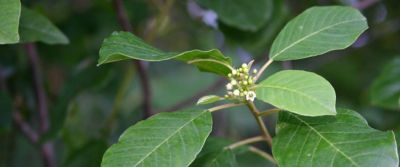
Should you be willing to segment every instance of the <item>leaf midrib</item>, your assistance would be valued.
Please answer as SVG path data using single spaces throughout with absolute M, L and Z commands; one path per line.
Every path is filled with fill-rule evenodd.
M 281 89 L 285 91 L 296 93 L 301 95 L 311 100 L 312 101 L 313 101 L 329 111 L 331 111 L 331 109 L 327 106 L 325 104 L 321 103 L 317 100 L 314 98 L 313 97 L 301 92 L 294 89 L 292 89 L 288 87 L 277 86 L 273 85 L 263 84 L 259 87 L 263 87 L 277 89 Z
M 335 144 L 326 138 L 320 133 L 312 126 L 305 121 L 300 118 L 297 116 L 291 113 L 288 114 L 292 115 L 295 118 L 302 122 L 304 124 L 317 134 L 318 136 L 327 142 L 330 146 L 336 150 L 336 152 L 339 152 L 341 154 L 353 164 L 357 166 L 358 167 L 359 167 L 361 166 L 357 163 L 349 156 L 343 152 L 338 148 L 334 145 Z
M 191 119 L 180 127 L 164 140 L 159 144 L 152 150 L 142 158 L 135 164 L 132 166 L 134 167 L 141 163 L 148 157 L 158 149 L 162 145 L 166 142 L 173 136 L 177 134 L 182 128 L 186 126 L 194 120 L 201 116 L 206 112 L 207 112 L 209 111 L 205 110 L 195 117 Z
M 343 24 L 349 23 L 352 22 L 361 21 L 365 19 L 355 19 L 357 20 L 352 20 L 341 22 L 334 24 L 330 25 L 319 30 L 314 32 L 307 35 L 302 38 L 299 39 L 283 49 L 279 52 L 272 56 L 271 59 L 273 59 L 281 54 L 288 49 L 289 49 L 298 43 L 299 43 L 314 35 L 315 35 L 323 31 L 338 25 Z

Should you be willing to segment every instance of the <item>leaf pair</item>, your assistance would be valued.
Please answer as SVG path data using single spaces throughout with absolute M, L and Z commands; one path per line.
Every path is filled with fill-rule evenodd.
M 393 132 L 383 132 L 370 128 L 362 117 L 354 111 L 339 108 L 337 116 L 306 117 L 283 111 L 280 111 L 277 128 L 277 134 L 273 141 L 273 154 L 280 167 L 311 166 L 327 166 L 338 167 L 345 166 L 368 167 L 382 166 L 389 167 L 397 167 L 398 163 L 396 144 Z M 207 147 L 199 154 L 207 137 L 211 131 L 212 122 L 211 115 L 208 111 L 196 110 L 188 110 L 171 113 L 162 113 L 140 122 L 126 130 L 121 136 L 118 143 L 108 149 L 103 158 L 102 167 L 113 166 L 129 167 L 142 166 L 177 166 L 181 167 L 190 166 L 237 166 L 235 157 L 236 151 L 226 148 L 227 144 L 216 141 L 208 142 Z M 191 164 L 197 155 L 198 159 Z

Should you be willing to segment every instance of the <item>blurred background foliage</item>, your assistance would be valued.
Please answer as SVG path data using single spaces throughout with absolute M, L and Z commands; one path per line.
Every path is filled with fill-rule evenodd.
M 166 51 L 183 51 L 191 49 L 207 49 L 218 48 L 227 56 L 231 57 L 235 65 L 255 59 L 257 67 L 267 60 L 267 53 L 274 38 L 287 21 L 310 7 L 318 5 L 339 5 L 352 6 L 361 10 L 366 17 L 370 28 L 350 47 L 344 50 L 332 52 L 313 58 L 289 62 L 275 62 L 263 77 L 282 69 L 301 69 L 315 72 L 324 77 L 332 84 L 336 91 L 338 107 L 349 108 L 360 112 L 372 127 L 382 130 L 387 130 L 400 128 L 400 108 L 371 103 L 371 86 L 375 79 L 379 77 L 385 66 L 400 56 L 400 1 L 390 0 L 301 0 L 291 1 L 269 0 L 239 1 L 235 4 L 227 0 L 130 0 L 123 3 L 136 35 L 143 38 L 152 35 L 153 45 Z M 69 39 L 69 45 L 51 45 L 43 43 L 37 43 L 45 89 L 48 97 L 51 127 L 50 133 L 44 139 L 55 143 L 55 155 L 58 166 L 99 166 L 103 154 L 107 147 L 116 142 L 120 134 L 127 128 L 143 118 L 142 107 L 143 97 L 138 75 L 130 61 L 107 64 L 100 67 L 95 67 L 101 42 L 113 32 L 121 29 L 113 6 L 110 0 L 22 0 L 23 5 L 43 15 L 53 22 Z M 36 107 L 32 76 L 27 56 L 21 44 L 0 45 L 0 55 L 1 76 L 6 81 L 11 97 L 1 94 L 0 109 L 0 166 L 43 166 L 38 150 L 11 123 L 11 102 L 22 114 L 25 120 L 37 128 Z M 200 72 L 195 68 L 182 62 L 172 61 L 146 63 L 152 90 L 152 107 L 154 113 L 162 112 L 203 90 L 211 87 L 215 92 L 209 94 L 223 94 L 223 84 L 214 84 L 220 80 L 216 75 Z M 215 113 L 213 135 L 236 140 L 260 134 L 259 129 L 251 114 L 242 108 Z M 240 163 L 262 166 L 264 159 L 244 154 L 239 159 Z M 397 81 L 389 92 L 400 91 L 400 71 L 397 67 Z M 267 118 L 267 126 L 273 131 L 276 115 Z M 257 102 L 261 109 L 271 107 Z M 196 101 L 192 101 L 185 107 L 191 107 Z M 170 9 L 164 8 L 170 2 Z M 117 110 L 115 115 L 111 115 L 113 110 Z

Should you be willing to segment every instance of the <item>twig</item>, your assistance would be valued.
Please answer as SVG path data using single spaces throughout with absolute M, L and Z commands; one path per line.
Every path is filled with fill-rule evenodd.
M 35 145 L 38 144 L 39 139 L 39 135 L 23 120 L 20 114 L 17 110 L 14 110 L 13 113 L 13 121 L 17 127 L 21 132 L 24 135 Z
M 259 155 L 266 159 L 272 163 L 276 165 L 277 163 L 273 157 L 269 154 L 253 146 L 249 146 L 249 151 L 250 151 Z
M 218 106 L 208 109 L 210 112 L 218 111 L 219 110 L 233 107 L 243 105 L 246 103 L 240 102 L 238 103 L 231 103 Z
M 38 116 L 40 128 L 40 134 L 44 134 L 47 130 L 49 126 L 48 113 L 47 99 L 43 85 L 42 77 L 40 67 L 39 58 L 37 52 L 36 47 L 34 43 L 28 43 L 24 44 L 25 49 L 28 55 L 29 60 L 32 68 L 35 90 L 36 97 L 37 103 Z
M 36 92 L 37 100 L 36 98 L 38 108 L 39 130 L 39 135 L 44 134 L 48 130 L 49 126 L 47 99 L 43 85 L 42 77 L 42 73 L 40 69 L 39 57 L 34 43 L 25 43 L 24 46 L 28 56 L 32 68 L 35 90 L 35 94 Z M 54 158 L 53 145 L 49 142 L 48 142 L 41 146 L 40 147 L 41 153 L 44 164 L 47 167 L 54 167 L 56 166 Z M 28 126 L 24 126 L 21 130 L 25 130 L 24 134 L 30 131 L 26 131 Z M 32 142 L 36 142 L 39 145 L 38 141 L 32 140 L 35 138 L 31 138 Z
M 271 109 L 258 113 L 257 117 L 258 116 L 260 117 L 263 116 L 268 115 L 274 113 L 276 113 L 280 111 L 280 109 L 276 108 L 272 109 Z
M 263 72 L 273 61 L 272 59 L 269 59 L 261 68 L 254 78 L 254 82 L 260 77 Z
M 188 106 L 188 105 L 193 103 L 200 98 L 208 93 L 216 90 L 223 86 L 225 82 L 226 82 L 224 78 L 221 78 L 217 80 L 217 81 L 206 88 L 198 92 L 192 96 L 170 107 L 164 110 L 159 111 L 156 113 L 161 112 L 170 112 L 178 110 L 183 108 L 184 107 Z
M 252 111 L 253 115 L 254 116 L 262 131 L 266 140 L 270 147 L 271 149 L 272 147 L 272 139 L 262 119 L 262 117 L 259 117 L 258 114 L 260 113 L 256 107 L 255 106 L 253 102 L 249 101 L 248 100 L 247 106 L 248 104 L 249 109 Z
M 42 157 L 44 164 L 44 166 L 49 167 L 55 167 L 56 165 L 54 157 L 53 144 L 50 142 L 45 143 L 43 146 L 42 145 L 40 149 Z
M 143 91 L 143 95 L 144 99 L 143 104 L 144 114 L 144 118 L 146 118 L 150 117 L 152 113 L 151 104 L 151 91 L 148 74 L 147 73 L 147 69 L 142 61 L 138 60 L 135 60 L 136 65 L 139 75 L 141 84 Z M 121 0 L 114 0 L 112 1 L 120 23 L 122 28 L 124 31 L 128 31 L 133 33 L 133 29 L 131 25 L 125 10 L 123 6 L 123 4 Z
M 262 136 L 255 136 L 257 137 L 253 137 L 243 140 L 240 141 L 232 144 L 226 147 L 226 148 L 233 149 L 237 148 L 238 147 L 252 143 L 259 142 L 259 141 L 263 141 L 266 139 Z

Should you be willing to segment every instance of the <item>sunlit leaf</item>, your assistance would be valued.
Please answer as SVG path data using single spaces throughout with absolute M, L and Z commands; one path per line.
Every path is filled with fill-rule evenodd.
M 0 0 L 0 44 L 8 44 L 17 43 L 19 40 L 19 36 L 18 32 L 19 22 L 21 10 L 21 4 L 19 0 Z
M 274 60 L 295 60 L 315 56 L 334 50 L 343 49 L 351 45 L 361 33 L 365 31 L 368 27 L 365 17 L 357 10 L 350 7 L 331 6 L 329 7 L 313 7 L 308 9 L 295 18 L 290 21 L 282 30 L 274 41 L 270 51 L 270 58 Z
M 39 41 L 43 42 L 47 44 L 68 44 L 69 42 L 68 38 L 52 23 L 47 18 L 40 14 L 36 12 L 25 7 L 22 7 L 19 32 L 21 38 L 21 42 L 32 42 Z
M 279 117 L 277 127 L 277 134 L 273 140 L 273 154 L 280 167 L 328 166 L 333 167 L 342 167 L 346 166 L 363 167 L 375 167 L 379 166 L 390 167 L 397 167 L 399 162 L 396 144 L 393 132 L 382 132 L 369 127 L 366 121 L 357 113 L 353 111 L 344 109 L 338 109 L 338 114 L 334 116 L 308 117 L 298 115 L 288 112 L 283 111 L 279 113 Z
M 399 109 L 400 107 L 400 58 L 395 58 L 394 60 L 390 61 L 390 63 L 386 65 L 382 72 L 381 73 L 378 77 L 373 83 L 371 87 L 371 100 L 372 104 L 383 107 L 391 109 Z
M 203 51 L 199 50 L 194 50 L 178 53 L 164 52 L 148 44 L 139 38 L 132 34 L 128 32 L 113 32 L 112 35 L 105 39 L 100 50 L 100 56 L 98 61 L 98 65 L 128 59 L 135 59 L 149 61 L 161 61 L 170 59 L 175 58 L 179 60 L 194 64 L 198 67 L 200 71 L 210 72 L 226 76 L 227 74 L 231 72 L 231 59 L 227 57 L 224 57 L 220 51 L 216 50 Z
M 127 129 L 120 137 L 119 141 L 107 150 L 103 157 L 102 167 L 116 167 L 157 166 L 166 166 L 181 167 L 188 166 L 195 158 L 198 153 L 199 153 L 212 129 L 212 120 L 211 113 L 206 110 L 188 110 L 169 113 L 160 113 L 136 124 Z
M 281 109 L 288 110 L 288 111 L 302 115 L 310 116 L 331 115 L 335 115 L 336 113 L 335 106 L 336 96 L 333 88 L 328 81 L 315 73 L 297 70 L 286 70 L 274 74 L 258 84 L 256 91 L 256 98 L 273 105 Z

